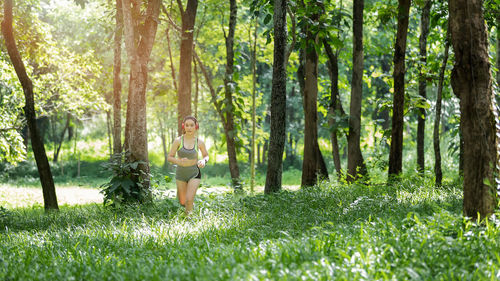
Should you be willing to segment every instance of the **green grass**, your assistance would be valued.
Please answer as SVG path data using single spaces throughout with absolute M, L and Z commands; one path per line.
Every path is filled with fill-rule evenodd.
M 0 280 L 495 280 L 500 278 L 500 221 L 493 219 L 488 225 L 479 226 L 461 217 L 461 189 L 458 184 L 437 188 L 425 181 L 408 179 L 395 186 L 379 185 L 375 186 L 322 184 L 318 187 L 296 191 L 284 191 L 271 196 L 214 192 L 201 194 L 196 198 L 195 211 L 191 217 L 185 219 L 177 202 L 160 191 L 152 204 L 112 210 L 99 204 L 63 206 L 58 214 L 45 214 L 40 207 L 0 209 Z

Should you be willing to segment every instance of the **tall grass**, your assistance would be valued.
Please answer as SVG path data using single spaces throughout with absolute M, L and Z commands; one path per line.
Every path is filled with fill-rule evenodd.
M 392 186 L 341 185 L 324 183 L 318 187 L 291 191 L 283 191 L 274 195 L 251 195 L 214 192 L 197 196 L 194 214 L 186 219 L 176 200 L 159 193 L 153 204 L 112 209 L 96 204 L 65 206 L 57 214 L 45 214 L 41 208 L 0 209 L 0 280 L 441 280 L 492 280 L 500 278 L 500 259 L 499 220 L 493 219 L 485 225 L 479 226 L 461 217 L 461 189 L 456 184 L 437 188 L 425 181 L 409 179 Z

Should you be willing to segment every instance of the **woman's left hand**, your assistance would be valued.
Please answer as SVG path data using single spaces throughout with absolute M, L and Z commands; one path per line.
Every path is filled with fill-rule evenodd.
M 201 168 L 205 167 L 205 160 L 201 159 L 203 160 L 199 160 L 197 164 L 198 167 Z

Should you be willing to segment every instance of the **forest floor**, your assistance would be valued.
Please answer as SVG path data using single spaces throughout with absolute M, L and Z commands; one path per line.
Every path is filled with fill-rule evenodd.
M 324 183 L 314 188 L 287 190 L 271 195 L 243 193 L 233 193 L 228 187 L 203 187 L 196 198 L 194 213 L 187 218 L 174 196 L 174 190 L 158 190 L 152 204 L 125 206 L 117 208 L 104 207 L 99 189 L 66 185 L 58 188 L 60 211 L 56 213 L 45 213 L 40 202 L 41 188 L 18 187 L 4 184 L 0 188 L 0 280 L 496 280 L 500 279 L 500 226 L 499 213 L 484 224 L 471 221 L 461 216 L 462 192 L 459 182 L 440 187 L 434 187 L 429 179 L 409 178 L 392 185 L 344 185 L 333 183 Z

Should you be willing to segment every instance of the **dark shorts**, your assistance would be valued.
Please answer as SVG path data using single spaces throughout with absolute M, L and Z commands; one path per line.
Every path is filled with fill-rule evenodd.
M 194 178 L 197 179 L 201 179 L 201 172 L 199 168 L 197 166 L 181 167 L 178 166 L 176 172 L 176 180 L 177 180 L 185 182 L 190 182 L 188 181 Z

